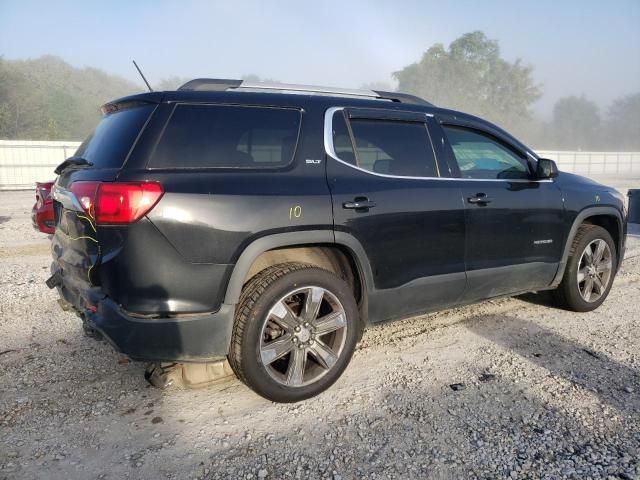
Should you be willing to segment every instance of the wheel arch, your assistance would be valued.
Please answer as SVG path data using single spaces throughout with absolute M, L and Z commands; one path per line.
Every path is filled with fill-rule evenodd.
M 341 271 L 348 276 L 347 280 L 351 282 L 363 319 L 366 318 L 368 292 L 372 284 L 372 276 L 368 258 L 361 244 L 352 236 L 346 233 L 327 230 L 315 230 L 313 231 L 299 231 L 275 234 L 262 237 L 255 240 L 242 251 L 232 271 L 227 287 L 224 300 L 224 304 L 237 304 L 244 284 L 253 276 L 275 262 L 280 263 L 287 261 L 303 261 L 332 271 L 340 275 Z
M 618 268 L 624 254 L 624 242 L 623 217 L 619 210 L 611 206 L 600 206 L 598 207 L 588 207 L 578 213 L 573 222 L 565 243 L 560 263 L 557 271 L 551 286 L 556 287 L 562 280 L 568 260 L 570 249 L 578 229 L 583 223 L 589 223 L 603 227 L 609 232 L 614 240 L 616 251 L 617 263 L 616 268 Z

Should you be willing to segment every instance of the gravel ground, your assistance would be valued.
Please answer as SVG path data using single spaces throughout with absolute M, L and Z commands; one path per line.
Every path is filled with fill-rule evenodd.
M 75 315 L 60 311 L 54 294 L 44 286 L 49 264 L 47 239 L 30 228 L 29 215 L 33 194 L 24 192 L 0 193 L 0 478 L 94 479 L 223 478 L 436 478 L 585 478 L 640 479 L 640 263 L 640 240 L 629 239 L 628 254 L 607 301 L 595 312 L 582 314 L 565 312 L 548 306 L 544 295 L 494 301 L 369 328 L 344 376 L 327 392 L 297 405 L 278 405 L 261 399 L 233 377 L 205 390 L 156 390 L 145 383 L 142 364 L 127 362 L 104 343 L 85 338 Z

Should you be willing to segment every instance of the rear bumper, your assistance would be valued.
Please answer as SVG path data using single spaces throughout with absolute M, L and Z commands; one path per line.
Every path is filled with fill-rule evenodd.
M 125 354 L 134 360 L 145 361 L 172 361 L 197 362 L 214 361 L 226 356 L 229 350 L 235 310 L 235 305 L 223 304 L 216 313 L 191 314 L 168 316 L 141 316 L 126 311 L 119 305 L 104 294 L 100 287 L 91 287 L 88 283 L 63 274 L 57 287 L 60 294 L 89 325 L 102 333 L 116 350 Z M 54 274 L 59 270 L 54 264 L 51 269 Z
M 204 315 L 192 315 L 181 317 L 138 318 L 126 313 L 110 299 L 105 298 L 98 302 L 96 312 L 86 311 L 82 317 L 93 327 L 102 333 L 115 349 L 125 354 L 134 360 L 149 361 L 191 361 L 200 362 L 217 360 L 227 355 L 230 343 L 235 306 L 223 304 L 218 312 Z

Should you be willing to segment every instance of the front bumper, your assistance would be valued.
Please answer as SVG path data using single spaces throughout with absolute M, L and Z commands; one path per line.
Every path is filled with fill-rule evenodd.
M 54 264 L 52 268 L 53 278 L 59 276 L 56 286 L 62 298 L 69 303 L 88 325 L 102 333 L 115 349 L 135 360 L 143 361 L 184 362 L 206 362 L 215 361 L 225 357 L 229 351 L 235 310 L 235 305 L 223 304 L 217 312 L 211 313 L 159 316 L 142 316 L 126 311 L 103 293 L 100 287 L 92 287 L 87 282 L 67 276 Z

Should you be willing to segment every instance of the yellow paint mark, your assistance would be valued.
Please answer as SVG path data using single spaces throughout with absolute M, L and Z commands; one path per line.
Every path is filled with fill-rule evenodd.
M 290 221 L 294 218 L 301 218 L 302 214 L 302 207 L 299 205 L 295 205 L 297 206 L 290 207 L 289 213 Z

